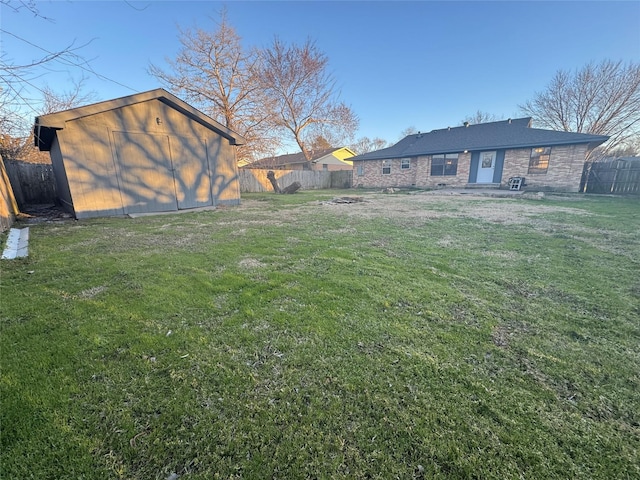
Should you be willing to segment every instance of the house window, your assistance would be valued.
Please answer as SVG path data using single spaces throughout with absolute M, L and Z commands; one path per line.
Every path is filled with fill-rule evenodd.
M 402 158 L 401 161 L 401 169 L 410 169 L 411 158 Z
M 549 164 L 551 147 L 538 147 L 532 149 L 529 163 L 528 174 L 546 174 L 548 169 Z
M 383 160 L 382 165 L 382 174 L 385 175 L 390 174 L 391 172 L 391 160 Z
M 328 169 L 328 164 L 322 164 L 322 167 L 323 171 L 327 171 Z
M 432 156 L 431 169 L 431 176 L 454 176 L 457 174 L 458 154 L 457 153 L 453 154 L 438 154 Z
M 359 176 L 363 176 L 364 174 L 364 166 L 361 164 L 357 166 L 357 175 Z

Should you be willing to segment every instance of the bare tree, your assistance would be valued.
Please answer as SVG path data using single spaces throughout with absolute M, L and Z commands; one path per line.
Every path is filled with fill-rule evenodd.
M 3 115 L 9 111 L 0 108 L 3 113 L 0 117 L 0 154 L 6 159 L 24 161 L 34 163 L 49 163 L 49 155 L 38 151 L 35 146 L 31 121 L 27 124 L 12 129 L 10 125 L 5 126 L 4 121 L 8 119 Z M 95 97 L 95 92 L 84 93 L 85 77 L 78 81 L 72 81 L 72 88 L 64 92 L 55 92 L 48 86 L 42 87 L 43 98 L 41 102 L 42 107 L 37 111 L 37 115 L 52 113 L 58 111 L 70 109 L 91 102 Z M 27 119 L 17 112 L 11 117 L 17 122 L 26 122 Z
M 623 144 L 614 148 L 606 149 L 606 146 L 600 146 L 596 147 L 590 157 L 593 160 L 599 160 L 608 157 L 620 158 L 623 157 L 636 157 L 640 156 L 640 135 L 639 135 L 629 139 Z
M 270 105 L 273 110 L 272 122 L 278 130 L 288 132 L 309 161 L 310 157 L 309 147 L 312 140 L 319 135 L 336 145 L 343 144 L 352 137 L 358 126 L 359 120 L 349 106 L 339 100 L 334 77 L 327 71 L 328 59 L 317 47 L 313 41 L 308 40 L 302 45 L 287 45 L 276 37 L 270 47 L 262 51 L 262 85 L 270 100 Z
M 255 51 L 246 51 L 241 44 L 241 38 L 227 20 L 226 10 L 222 10 L 214 31 L 210 32 L 199 29 L 179 30 L 179 38 L 182 48 L 175 59 L 166 59 L 172 70 L 166 71 L 155 65 L 150 65 L 149 72 L 176 93 L 199 107 L 210 116 L 227 127 L 243 135 L 247 139 L 247 144 L 238 155 L 242 158 L 253 159 L 277 147 L 278 139 L 267 124 L 269 116 L 268 103 L 258 80 L 260 55 Z
M 520 106 L 523 113 L 533 117 L 537 126 L 563 131 L 607 135 L 612 138 L 604 145 L 603 153 L 615 149 L 632 141 L 640 135 L 640 63 L 625 63 L 606 60 L 598 64 L 590 63 L 575 72 L 563 70 L 558 71 L 544 91 L 536 93 L 533 99 Z
M 462 126 L 466 123 L 474 125 L 484 123 L 494 122 L 504 119 L 496 115 L 481 111 L 482 110 L 477 110 L 475 114 L 465 117 L 460 123 Z
M 328 149 L 333 147 L 331 141 L 320 135 L 319 135 L 312 139 L 309 146 L 312 151 L 315 152 Z
M 57 95 L 47 87 L 42 88 L 38 86 L 40 77 L 46 74 L 48 69 L 54 66 L 83 71 L 105 78 L 93 71 L 90 65 L 78 52 L 87 44 L 77 46 L 73 41 L 61 49 L 51 50 L 9 30 L 11 23 L 6 20 L 0 28 L 0 32 L 5 37 L 11 37 L 31 49 L 32 59 L 26 62 L 17 62 L 4 49 L 0 55 L 0 152 L 5 159 L 10 159 L 41 162 L 43 157 L 33 146 L 33 134 L 31 130 L 33 117 L 51 111 L 56 103 L 62 110 L 72 104 L 77 105 L 90 96 L 80 94 L 82 80 L 67 94 Z M 0 6 L 4 9 L 3 14 L 27 14 L 41 21 L 53 21 L 40 13 L 38 2 L 34 0 L 0 0 Z
M 77 68 L 94 73 L 89 64 L 78 52 L 88 44 L 78 45 L 73 41 L 63 48 L 58 50 L 52 50 L 36 44 L 28 39 L 5 28 L 10 22 L 6 22 L 0 30 L 4 36 L 12 37 L 32 49 L 34 58 L 26 63 L 16 63 L 5 50 L 0 55 L 0 107 L 10 109 L 17 105 L 31 109 L 33 113 L 39 113 L 33 106 L 35 99 L 31 98 L 27 92 L 29 90 L 35 90 L 44 93 L 34 82 L 36 78 L 40 76 L 40 68 L 54 64 Z M 36 0 L 0 0 L 0 4 L 9 11 L 18 14 L 24 12 L 40 20 L 53 21 L 40 13 Z
M 388 142 L 385 140 L 378 137 L 371 139 L 365 136 L 360 138 L 354 143 L 348 147 L 359 155 L 382 149 L 388 147 Z
M 401 140 L 406 137 L 410 135 L 413 135 L 419 133 L 419 132 L 415 126 L 409 126 L 400 132 L 400 136 L 399 140 Z
M 88 104 L 94 101 L 96 97 L 96 92 L 92 91 L 88 92 L 85 91 L 86 76 L 77 81 L 71 80 L 71 88 L 63 92 L 55 92 L 48 86 L 43 87 L 43 104 L 41 110 L 41 114 L 47 114 L 70 109 L 80 106 Z

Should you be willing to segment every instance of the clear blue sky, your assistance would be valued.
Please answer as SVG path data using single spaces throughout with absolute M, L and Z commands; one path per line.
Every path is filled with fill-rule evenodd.
M 94 91 L 97 102 L 159 87 L 159 82 L 146 72 L 150 62 L 163 67 L 165 58 L 174 58 L 179 48 L 177 27 L 213 28 L 217 12 L 226 4 L 229 23 L 234 26 L 246 46 L 267 46 L 276 34 L 283 40 L 302 43 L 310 36 L 329 57 L 331 69 L 341 90 L 341 99 L 351 106 L 361 120 L 358 136 L 379 137 L 396 142 L 402 130 L 412 126 L 421 131 L 458 125 L 463 118 L 480 110 L 506 118 L 518 116 L 518 106 L 545 87 L 558 69 L 574 70 L 591 61 L 617 60 L 640 62 L 640 0 L 620 2 L 488 2 L 476 1 L 366 2 L 293 2 L 81 1 L 38 1 L 39 12 L 51 21 L 35 17 L 24 10 L 17 14 L 2 5 L 1 28 L 50 51 L 91 42 L 77 52 L 90 61 L 93 69 L 113 82 L 89 76 L 86 89 Z M 56 91 L 68 91 L 70 79 L 80 79 L 82 71 L 55 64 L 30 82 L 37 87 L 48 85 Z M 27 63 L 45 53 L 2 32 L 2 55 L 18 64 Z M 35 99 L 40 94 L 33 89 L 29 95 Z

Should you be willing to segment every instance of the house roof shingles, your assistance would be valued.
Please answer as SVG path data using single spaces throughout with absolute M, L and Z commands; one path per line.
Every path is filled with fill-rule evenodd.
M 394 145 L 390 147 L 361 155 L 351 158 L 352 161 L 375 160 L 459 152 L 468 151 L 491 150 L 588 143 L 596 146 L 608 140 L 607 136 L 530 128 L 531 118 L 522 118 L 436 130 L 427 133 L 421 133 L 409 135 Z

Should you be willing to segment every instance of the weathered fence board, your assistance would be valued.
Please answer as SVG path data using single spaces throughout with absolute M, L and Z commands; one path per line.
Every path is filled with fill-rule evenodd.
M 321 171 L 283 170 L 274 170 L 275 177 L 280 187 L 284 188 L 295 182 L 299 182 L 302 189 L 310 190 L 310 189 L 351 188 L 352 184 L 352 171 L 333 171 L 335 172 Z M 273 188 L 267 176 L 268 169 L 239 169 L 239 180 L 241 193 L 249 193 L 273 191 Z
M 15 197 L 19 206 L 22 207 L 26 204 L 46 204 L 55 202 L 57 195 L 56 184 L 52 166 L 51 164 L 45 164 L 29 163 L 11 160 L 7 160 L 5 163 L 6 170 L 12 186 Z
M 581 192 L 588 193 L 615 194 L 640 194 L 640 160 L 624 159 L 615 159 L 613 160 L 587 163 L 584 168 Z

